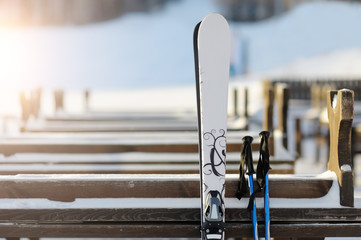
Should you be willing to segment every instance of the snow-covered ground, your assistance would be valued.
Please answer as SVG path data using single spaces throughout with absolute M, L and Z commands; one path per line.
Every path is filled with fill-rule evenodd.
M 9 28 L 0 27 L 0 77 L 3 89 L 13 88 L 17 89 L 41 86 L 48 89 L 59 87 L 69 89 L 133 89 L 192 85 L 194 81 L 194 71 L 192 38 L 194 26 L 208 13 L 222 11 L 212 0 L 183 0 L 181 1 L 172 1 L 163 8 L 157 9 L 149 13 L 132 13 L 110 21 L 82 26 Z M 357 67 L 361 61 L 361 34 L 358 30 L 361 19 L 361 3 L 329 2 L 312 2 L 303 4 L 286 14 L 256 23 L 230 23 L 233 37 L 233 59 L 236 72 L 241 66 L 240 58 L 242 41 L 247 41 L 249 58 L 248 71 L 252 74 L 263 74 L 276 73 L 318 75 L 361 75 L 361 68 Z
M 194 71 L 192 39 L 194 26 L 206 15 L 211 12 L 222 11 L 212 0 L 183 0 L 170 2 L 164 7 L 148 13 L 132 13 L 110 21 L 83 26 L 8 28 L 0 28 L 0 79 L 1 83 L 0 96 L 0 113 L 20 114 L 17 91 L 40 86 L 44 89 L 65 88 L 68 92 L 69 110 L 80 111 L 83 105 L 79 91 L 87 88 L 99 92 L 94 94 L 93 103 L 95 107 L 118 108 L 136 107 L 141 105 L 145 108 L 158 106 L 163 107 L 184 105 L 188 107 L 194 104 Z M 261 79 L 272 76 L 361 76 L 361 32 L 357 30 L 361 21 L 361 4 L 329 1 L 306 3 L 283 15 L 255 23 L 230 23 L 232 33 L 233 55 L 232 60 L 235 73 L 240 73 L 245 63 L 242 60 L 242 42 L 248 42 L 248 76 L 234 76 L 231 81 L 252 86 Z M 45 91 L 43 106 L 45 112 L 52 112 L 52 95 Z M 111 93 L 98 90 L 111 90 Z M 104 94 L 111 97 L 103 98 Z M 258 94 L 252 94 L 256 99 Z

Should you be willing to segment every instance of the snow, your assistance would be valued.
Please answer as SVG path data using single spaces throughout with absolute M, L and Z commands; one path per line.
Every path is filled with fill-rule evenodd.
M 351 172 L 352 170 L 351 166 L 349 164 L 345 164 L 340 167 L 340 168 L 342 172 Z
M 194 71 L 192 38 L 194 26 L 209 13 L 222 11 L 213 1 L 207 0 L 194 1 L 184 0 L 170 2 L 164 7 L 146 14 L 140 13 L 132 13 L 110 21 L 82 26 L 9 28 L 0 27 L 0 63 L 2 67 L 0 74 L 4 88 L 28 88 L 40 86 L 47 88 L 85 89 L 133 89 L 178 86 L 194 84 Z M 357 3 L 350 4 L 341 2 L 311 2 L 303 4 L 286 14 L 257 23 L 231 23 L 234 47 L 245 39 L 249 46 L 249 73 L 259 73 L 298 74 L 302 73 L 322 75 L 360 75 L 361 49 L 361 33 L 357 30 L 361 21 L 361 4 Z
M 360 68 L 356 67 L 360 64 L 360 44 L 361 36 L 356 29 L 358 30 L 357 23 L 361 21 L 361 4 L 350 4 L 336 1 L 326 2 L 315 1 L 302 4 L 290 12 L 276 18 L 253 24 L 237 24 L 233 27 L 238 30 L 238 36 L 245 38 L 249 43 L 249 70 L 252 72 L 263 72 L 273 70 L 280 67 L 285 66 L 289 75 L 294 73 L 286 66 L 293 62 L 291 66 L 296 67 L 295 62 L 303 64 L 303 69 L 311 71 L 310 75 L 317 73 L 323 75 L 332 74 L 332 71 L 348 75 L 348 69 L 355 69 L 352 73 L 360 75 Z M 309 58 L 314 59 L 312 62 L 308 62 Z M 316 56 L 318 61 L 315 60 Z
M 72 209 L 77 208 L 102 208 L 106 206 L 110 208 L 159 208 L 159 206 L 166 208 L 199 208 L 200 202 L 199 198 L 122 198 L 118 199 L 106 198 L 94 198 L 90 199 L 82 198 L 71 202 L 61 202 L 44 199 L 0 199 L 0 209 L 22 208 L 31 209 L 39 209 L 62 208 Z M 339 203 L 339 189 L 336 174 L 327 170 L 325 173 L 312 177 L 316 179 L 333 179 L 333 184 L 328 194 L 320 198 L 314 199 L 290 199 L 271 198 L 270 203 L 271 208 L 339 208 L 343 208 Z M 104 174 L 59 174 L 53 175 L 41 174 L 37 175 L 31 174 L 22 174 L 14 176 L 0 176 L 0 180 L 17 181 L 22 181 L 26 180 L 33 181 L 85 181 L 89 180 L 96 181 L 114 181 L 124 179 L 131 179 L 134 181 L 143 179 L 142 175 L 138 175 L 134 174 L 130 175 Z M 186 181 L 193 181 L 197 179 L 197 175 L 179 175 L 175 174 L 169 175 L 157 175 L 149 174 L 146 179 L 153 179 L 159 181 L 177 181 L 181 180 Z M 240 201 L 235 198 L 227 198 L 226 203 L 227 209 L 247 207 L 249 199 L 245 197 Z M 296 179 L 300 180 L 310 178 L 310 176 L 278 175 L 271 174 L 270 179 L 276 178 L 289 179 Z M 262 208 L 264 199 L 258 198 L 256 199 L 258 207 Z M 361 208 L 361 199 L 355 198 L 355 207 Z M 231 178 L 236 179 L 238 176 L 234 174 L 226 176 Z
M 337 95 L 336 93 L 333 97 L 332 102 L 332 107 L 334 110 L 337 106 Z
M 185 108 L 195 111 L 194 71 L 192 38 L 194 26 L 209 13 L 222 11 L 212 0 L 184 1 L 171 1 L 163 8 L 157 9 L 149 13 L 132 13 L 110 21 L 82 26 L 9 28 L 0 27 L 0 64 L 2 68 L 0 75 L 2 87 L 0 91 L 0 113 L 20 115 L 17 90 L 28 89 L 40 86 L 44 88 L 42 107 L 43 113 L 53 113 L 53 94 L 46 90 L 66 88 L 65 107 L 67 111 L 80 112 L 85 109 L 81 91 L 86 88 L 91 89 L 90 106 L 95 109 L 111 110 L 120 109 L 157 109 Z M 344 77 L 361 76 L 361 35 L 358 24 L 361 20 L 361 3 L 329 2 L 311 2 L 303 4 L 286 14 L 256 23 L 230 23 L 233 39 L 233 50 L 238 50 L 242 41 L 248 41 L 249 51 L 249 74 L 245 76 L 233 76 L 231 86 L 253 86 L 250 90 L 249 96 L 256 99 L 261 95 L 260 80 L 265 78 L 279 76 L 325 76 Z M 251 114 L 260 107 L 260 103 L 251 99 L 250 104 Z M 243 66 L 235 56 L 233 64 L 238 73 Z
M 21 82 L 23 88 L 41 85 L 48 88 L 60 87 L 73 89 L 86 88 L 96 89 L 131 88 L 147 88 L 157 86 L 172 86 L 184 84 L 185 79 L 189 83 L 193 80 L 194 76 L 192 37 L 194 26 L 207 14 L 216 10 L 215 6 L 209 1 L 197 1 L 197 3 L 189 0 L 169 2 L 165 8 L 160 8 L 148 14 L 134 13 L 106 22 L 81 26 L 17 28 L 18 29 L 0 28 L 0 63 L 5 71 L 0 72 L 0 79 L 6 79 L 8 87 L 18 87 Z

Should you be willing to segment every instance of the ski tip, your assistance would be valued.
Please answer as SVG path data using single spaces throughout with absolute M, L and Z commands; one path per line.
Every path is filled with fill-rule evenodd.
M 225 17 L 222 15 L 218 13 L 211 13 L 207 15 L 202 21 L 202 22 L 215 21 L 223 22 L 227 23 L 228 26 L 228 23 Z
M 201 22 L 200 22 L 195 26 L 193 35 L 194 37 L 194 42 L 198 41 L 197 40 L 197 37 L 199 29 Z
M 209 25 L 210 26 L 213 28 L 224 29 L 226 32 L 223 34 L 229 34 L 230 32 L 229 26 L 227 21 L 225 18 L 225 17 L 218 13 L 210 13 L 212 14 L 208 14 L 200 23 L 200 25 L 199 30 L 203 29 L 207 29 Z

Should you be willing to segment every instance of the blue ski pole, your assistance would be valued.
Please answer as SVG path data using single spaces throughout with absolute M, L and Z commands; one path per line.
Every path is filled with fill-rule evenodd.
M 265 218 L 265 239 L 268 240 L 270 239 L 270 220 L 269 203 L 269 191 L 268 176 L 268 172 L 265 177 L 265 191 L 264 200 Z
M 252 216 L 253 236 L 255 238 L 253 239 L 258 240 L 258 227 L 257 220 L 256 209 L 256 205 L 255 198 L 250 200 L 253 201 Z M 249 181 L 250 195 L 252 195 L 254 191 L 253 188 L 253 174 L 249 174 Z
M 269 200 L 269 189 L 268 172 L 270 168 L 269 158 L 269 154 L 268 141 L 270 134 L 271 133 L 267 131 L 263 131 L 259 134 L 261 138 L 260 155 L 259 160 L 257 168 L 257 181 L 259 185 L 260 189 L 264 188 L 264 200 L 265 222 L 265 239 L 268 240 L 270 239 L 270 221 Z
M 253 179 L 253 175 L 255 172 L 253 166 L 253 161 L 251 145 L 253 138 L 250 136 L 246 136 L 242 138 L 243 142 L 243 149 L 241 155 L 241 159 L 242 157 L 245 161 L 247 165 L 247 174 L 249 178 L 250 199 L 250 203 L 252 207 L 250 207 L 251 213 L 252 222 L 253 230 L 253 235 L 255 240 L 258 240 L 258 228 L 256 211 L 256 207 L 254 193 Z

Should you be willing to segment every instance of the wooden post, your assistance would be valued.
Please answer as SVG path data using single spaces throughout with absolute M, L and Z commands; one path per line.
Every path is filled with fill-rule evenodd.
M 298 155 L 298 157 L 300 157 L 302 153 L 302 133 L 301 120 L 300 118 L 296 118 L 295 120 L 296 128 L 296 151 Z
M 312 107 L 317 109 L 321 109 L 322 93 L 322 86 L 319 84 L 313 84 L 311 87 L 310 91 L 311 97 L 311 105 Z
M 31 103 L 30 99 L 26 96 L 26 92 L 25 91 L 21 91 L 19 95 L 20 95 L 20 101 L 22 112 L 22 120 L 24 124 L 25 126 L 25 124 L 28 120 L 31 114 Z
M 41 98 L 41 88 L 38 88 L 31 91 L 31 99 L 30 97 L 31 105 L 31 114 L 36 118 L 38 118 L 40 110 Z
M 237 117 L 239 116 L 238 109 L 238 89 L 236 88 L 234 88 L 234 93 L 233 97 L 234 95 L 233 101 L 234 99 L 234 116 Z
M 330 133 L 330 149 L 328 169 L 336 173 L 340 189 L 340 205 L 347 206 L 354 207 L 354 200 L 353 177 L 351 153 L 351 132 L 354 110 L 353 111 L 354 101 L 354 91 L 344 89 L 337 91 L 329 91 L 327 101 L 327 105 Z
M 273 119 L 274 93 L 274 89 L 271 82 L 269 81 L 264 81 L 264 94 L 265 98 L 264 105 L 264 115 L 263 130 L 273 132 Z M 270 154 L 274 156 L 274 138 L 273 134 L 272 134 L 269 139 L 269 144 Z
M 56 90 L 54 91 L 55 103 L 55 112 L 59 111 L 64 109 L 64 91 L 62 90 Z
M 327 100 L 328 92 L 332 90 L 337 90 L 337 88 L 332 84 L 326 83 L 328 84 L 324 84 L 321 89 L 321 96 L 320 105 L 322 108 L 322 109 L 326 107 L 327 107 Z
M 84 101 L 85 107 L 85 111 L 89 111 L 89 100 L 90 90 L 88 89 L 86 89 L 84 93 L 84 99 L 85 103 Z
M 264 115 L 263 130 L 273 132 L 273 110 L 274 94 L 274 90 L 272 86 L 270 85 L 267 86 L 268 88 L 264 90 L 265 95 L 264 110 Z M 266 88 L 266 85 L 265 84 L 265 88 Z
M 286 84 L 277 84 L 276 88 L 277 94 L 277 98 L 276 96 L 278 108 L 278 130 L 282 132 L 283 140 L 283 145 L 287 150 L 288 148 L 288 140 L 287 136 L 288 132 L 287 126 L 288 112 L 288 105 L 290 93 L 290 91 Z
M 244 102 L 244 117 L 247 118 L 248 118 L 248 88 L 245 88 L 244 91 L 245 95 Z

